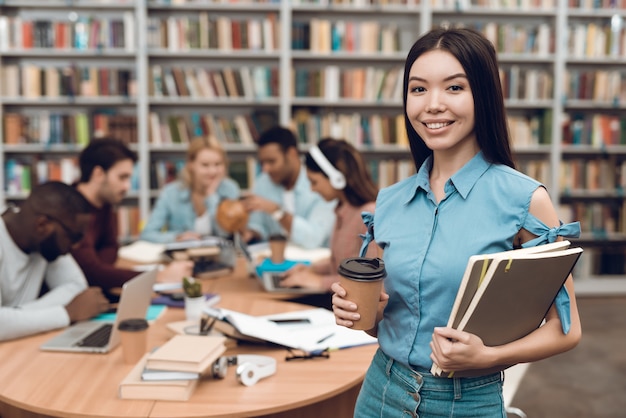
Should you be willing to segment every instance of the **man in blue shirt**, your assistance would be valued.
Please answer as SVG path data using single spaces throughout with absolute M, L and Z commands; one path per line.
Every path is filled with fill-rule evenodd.
M 327 247 L 330 236 L 335 220 L 334 209 L 336 202 L 327 202 L 318 194 L 312 191 L 298 151 L 296 138 L 293 132 L 277 125 L 263 133 L 258 140 L 258 157 L 263 171 L 255 180 L 251 195 L 244 199 L 245 208 L 251 212 L 248 229 L 244 235 L 245 241 L 260 240 L 267 240 L 270 235 L 281 234 L 288 236 L 290 242 L 305 248 Z

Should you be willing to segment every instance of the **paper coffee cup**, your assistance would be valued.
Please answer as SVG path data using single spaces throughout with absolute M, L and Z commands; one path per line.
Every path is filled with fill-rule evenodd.
M 353 329 L 366 330 L 372 329 L 375 325 L 376 318 L 383 281 L 386 276 L 385 266 L 383 260 L 379 258 L 356 257 L 344 259 L 340 264 L 338 271 L 341 285 L 346 291 L 345 299 L 354 302 L 357 306 L 357 311 L 360 315 L 360 319 L 354 322 Z
M 145 319 L 139 318 L 133 318 L 121 321 L 118 326 L 124 361 L 129 364 L 135 364 L 140 360 L 147 351 L 147 337 L 148 323 Z
M 270 258 L 273 264 L 280 264 L 284 263 L 285 259 L 285 253 L 287 242 L 287 238 L 282 235 L 271 235 L 268 240 L 271 253 Z

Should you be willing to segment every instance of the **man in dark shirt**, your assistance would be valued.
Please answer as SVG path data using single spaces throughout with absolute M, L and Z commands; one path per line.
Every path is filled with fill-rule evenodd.
M 120 287 L 131 278 L 138 274 L 137 271 L 115 267 L 119 247 L 118 236 L 118 216 L 114 206 L 120 203 L 130 189 L 133 167 L 137 159 L 136 154 L 120 141 L 109 138 L 93 139 L 80 155 L 79 160 L 81 176 L 75 187 L 95 208 L 91 224 L 83 240 L 71 253 L 82 269 L 90 285 L 101 287 L 107 297 L 114 302 L 117 297 L 116 292 L 112 290 Z M 183 276 L 192 274 L 193 263 L 180 261 L 170 263 L 157 277 L 157 282 L 181 282 Z

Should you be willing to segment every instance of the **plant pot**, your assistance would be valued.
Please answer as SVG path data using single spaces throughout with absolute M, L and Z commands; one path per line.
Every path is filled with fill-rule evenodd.
M 190 321 L 199 321 L 202 314 L 202 311 L 205 305 L 206 299 L 204 295 L 197 297 L 191 297 L 185 296 L 185 309 L 186 319 Z

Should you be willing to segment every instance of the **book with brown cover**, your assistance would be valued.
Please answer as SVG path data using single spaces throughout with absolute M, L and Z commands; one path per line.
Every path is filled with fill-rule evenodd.
M 477 255 L 470 257 L 447 326 L 472 333 L 480 337 L 487 346 L 503 345 L 524 337 L 540 326 L 561 287 L 571 272 L 583 250 L 579 248 L 568 248 L 570 244 L 567 240 L 539 246 L 490 254 Z M 479 376 L 504 370 L 512 365 L 500 365 L 487 369 L 479 369 L 450 372 L 447 377 L 460 377 Z M 436 376 L 446 375 L 439 367 L 433 364 L 430 372 Z
M 142 380 L 142 374 L 144 371 L 147 359 L 151 355 L 148 352 L 132 369 L 129 373 L 120 383 L 118 387 L 118 398 L 125 399 L 163 400 L 170 401 L 183 401 L 188 400 L 196 387 L 198 382 L 198 379 L 184 380 L 160 380 L 152 381 Z
M 186 84 L 184 71 L 180 67 L 175 67 L 171 69 L 173 75 L 176 88 L 179 96 L 187 97 L 190 95 Z
M 225 337 L 221 336 L 176 335 L 164 344 L 155 350 L 147 357 L 146 368 L 151 369 L 177 371 L 187 371 L 201 373 L 208 369 L 215 360 L 226 351 L 225 341 Z

